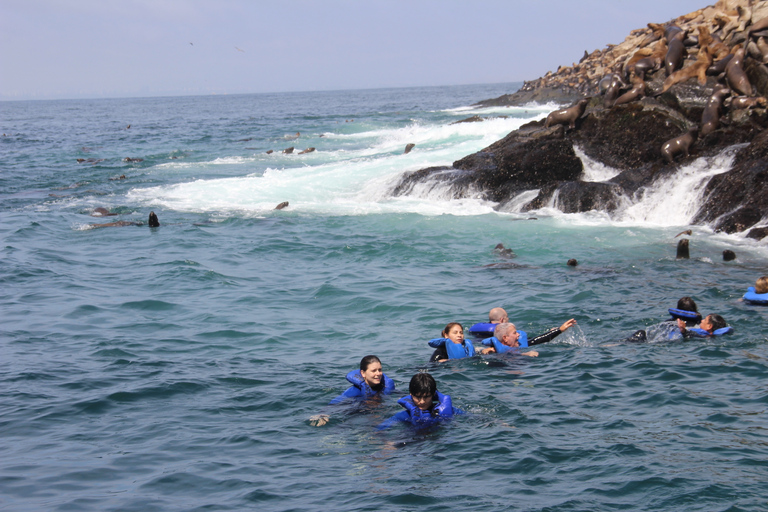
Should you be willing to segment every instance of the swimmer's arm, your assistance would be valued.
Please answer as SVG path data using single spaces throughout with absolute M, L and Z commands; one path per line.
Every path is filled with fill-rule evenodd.
M 487 348 L 479 349 L 479 353 L 483 355 L 494 353 L 496 352 L 495 348 L 493 347 L 489 347 Z
M 432 339 L 428 341 L 429 346 L 434 348 L 438 348 L 446 344 L 447 339 L 445 338 L 435 338 L 437 339 Z
M 400 412 L 379 424 L 376 429 L 379 430 L 384 430 L 389 428 L 401 422 L 406 422 L 410 420 L 409 415 L 407 411 L 400 411 Z
M 554 328 L 548 331 L 543 334 L 532 339 L 528 341 L 528 345 L 531 346 L 544 343 L 551 341 L 558 336 L 563 332 L 573 326 L 577 323 L 575 319 L 570 319 L 565 322 L 558 328 Z

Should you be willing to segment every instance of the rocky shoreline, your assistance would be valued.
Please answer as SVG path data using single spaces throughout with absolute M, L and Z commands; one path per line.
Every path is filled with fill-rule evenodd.
M 711 178 L 705 188 L 703 204 L 691 221 L 695 224 L 711 224 L 715 230 L 730 233 L 746 231 L 749 237 L 761 239 L 768 235 L 768 218 L 763 219 L 768 205 L 768 106 L 768 66 L 768 1 L 724 0 L 662 24 L 649 23 L 647 27 L 632 31 L 623 43 L 584 55 L 581 61 L 523 85 L 516 93 L 480 102 L 476 106 L 523 105 L 532 102 L 570 103 L 586 98 L 581 109 L 550 114 L 548 121 L 531 122 L 479 152 L 456 161 L 452 166 L 424 169 L 405 175 L 395 188 L 394 195 L 407 194 L 418 183 L 433 180 L 451 182 L 455 197 L 480 196 L 497 203 L 500 211 L 519 211 L 522 192 L 538 190 L 537 196 L 522 205 L 522 212 L 542 207 L 557 197 L 557 207 L 567 213 L 595 210 L 614 212 L 622 201 L 642 193 L 643 188 L 677 172 L 681 164 L 691 163 L 697 157 L 711 157 L 731 151 L 735 154 L 731 170 Z M 583 164 L 574 147 L 590 158 L 618 170 L 618 176 L 603 182 L 582 182 Z

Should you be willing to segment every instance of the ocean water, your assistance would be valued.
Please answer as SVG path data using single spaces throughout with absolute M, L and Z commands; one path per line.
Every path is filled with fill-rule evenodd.
M 427 183 L 406 196 L 392 197 L 393 187 L 404 172 L 445 164 L 485 147 L 526 122 L 544 117 L 555 105 L 473 110 L 473 102 L 514 91 L 520 84 L 229 96 L 0 103 L 0 351 L 0 509 L 9 511 L 298 510 L 449 510 L 594 511 L 765 510 L 768 506 L 767 308 L 747 305 L 738 299 L 766 270 L 766 244 L 693 226 L 690 260 L 675 260 L 676 235 L 687 228 L 708 178 L 727 169 L 737 149 L 681 167 L 677 177 L 626 200 L 619 212 L 566 215 L 557 211 L 557 200 L 540 212 L 519 212 L 535 191 L 521 195 L 519 205 L 501 213 L 479 193 L 457 198 L 447 182 Z M 539 349 L 539 357 L 480 357 L 428 367 L 429 341 L 447 322 L 482 322 L 494 306 L 504 306 L 517 326 L 533 336 L 574 317 L 579 325 Z M 427 434 L 402 427 L 378 432 L 374 427 L 400 409 L 396 402 L 414 373 L 426 369 L 467 414 Z M 729 336 L 696 341 L 618 342 L 636 330 L 661 323 L 683 295 L 693 296 L 703 313 L 720 312 L 736 331 Z M 327 406 L 347 385 L 344 377 L 366 354 L 377 354 L 399 391 L 378 404 Z M 585 157 L 585 180 L 603 181 L 617 172 Z M 310 426 L 310 415 L 329 412 L 332 421 L 322 427 Z M 501 242 L 518 257 L 504 260 L 492 251 Z M 91 225 L 118 221 L 145 224 L 97 229 Z M 100 206 L 120 215 L 100 218 L 90 215 Z M 149 211 L 158 213 L 160 228 L 145 225 Z M 450 124 L 474 115 L 492 118 L 483 122 Z M 736 261 L 722 262 L 723 249 L 735 250 Z

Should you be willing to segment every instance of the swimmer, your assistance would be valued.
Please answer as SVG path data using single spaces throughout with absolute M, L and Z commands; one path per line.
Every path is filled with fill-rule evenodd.
M 497 307 L 490 310 L 489 315 L 489 323 L 496 324 L 504 323 L 509 321 L 507 313 L 502 307 Z
M 507 313 L 502 307 L 495 307 L 490 310 L 489 315 L 489 319 L 487 323 L 485 322 L 476 323 L 469 328 L 469 333 L 478 338 L 484 338 L 492 335 L 496 325 L 502 323 L 509 322 Z
M 475 354 L 475 348 L 470 340 L 465 340 L 463 326 L 457 322 L 451 322 L 443 329 L 441 338 L 432 339 L 427 344 L 436 349 L 430 358 L 430 362 L 443 362 L 449 359 L 458 359 L 468 357 L 473 357 Z
M 419 373 L 413 376 L 409 384 L 409 394 L 397 401 L 405 410 L 398 413 L 383 422 L 378 426 L 378 430 L 386 429 L 401 422 L 410 423 L 415 426 L 420 427 L 430 426 L 440 421 L 449 419 L 455 415 L 464 414 L 462 410 L 453 407 L 451 397 L 438 392 L 436 382 L 429 373 Z
M 372 398 L 390 394 L 395 390 L 395 383 L 383 373 L 380 359 L 374 355 L 367 355 L 361 359 L 359 370 L 354 370 L 348 373 L 346 378 L 352 385 L 343 393 L 337 397 L 330 401 L 330 405 L 335 405 L 349 399 L 366 400 Z M 323 426 L 329 421 L 330 417 L 327 413 L 311 416 L 310 421 L 311 426 Z
M 715 314 L 710 314 L 703 319 L 697 328 L 688 328 L 682 319 L 677 319 L 677 324 L 681 334 L 686 338 L 693 337 L 706 337 L 715 336 L 717 330 L 724 329 L 728 326 L 722 316 Z
M 513 323 L 502 323 L 497 326 L 494 332 L 494 336 L 486 339 L 481 342 L 490 347 L 484 350 L 480 353 L 486 354 L 491 353 L 503 353 L 521 346 L 520 341 L 520 334 Z M 527 341 L 527 346 L 531 346 L 546 343 L 552 340 L 573 326 L 577 323 L 575 319 L 569 319 L 559 327 L 551 329 L 543 334 Z M 537 351 L 530 351 L 521 354 L 533 357 L 539 356 Z
M 755 293 L 760 294 L 764 294 L 768 293 L 768 276 L 763 276 L 758 278 L 755 285 Z
M 672 317 L 672 321 L 679 319 L 683 319 L 688 326 L 693 326 L 701 320 L 701 315 L 698 311 L 696 303 L 691 297 L 686 296 L 679 299 L 677 305 L 677 309 L 669 309 L 669 312 Z

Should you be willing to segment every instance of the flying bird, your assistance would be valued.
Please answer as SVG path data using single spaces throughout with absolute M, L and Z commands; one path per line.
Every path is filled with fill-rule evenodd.
M 240 48 L 235 46 L 236 50 L 240 51 L 241 52 L 245 53 L 245 51 L 241 49 Z

